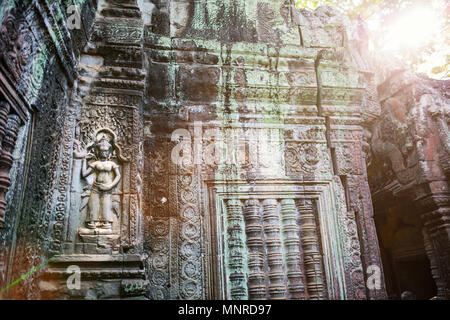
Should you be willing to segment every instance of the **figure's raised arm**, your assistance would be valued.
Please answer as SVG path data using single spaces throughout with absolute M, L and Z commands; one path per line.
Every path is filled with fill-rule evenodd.
M 87 167 L 87 161 L 85 157 L 82 162 L 81 174 L 83 178 L 85 178 L 91 175 L 94 171 L 94 170 L 91 166 Z

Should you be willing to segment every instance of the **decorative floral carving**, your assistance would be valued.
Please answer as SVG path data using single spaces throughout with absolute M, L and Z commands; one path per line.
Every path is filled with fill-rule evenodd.
M 0 27 L 0 55 L 2 55 L 4 60 L 16 82 L 20 81 L 28 71 L 27 70 L 30 58 L 33 52 L 34 40 L 26 24 L 18 15 L 14 7 L 4 12 L 4 17 Z

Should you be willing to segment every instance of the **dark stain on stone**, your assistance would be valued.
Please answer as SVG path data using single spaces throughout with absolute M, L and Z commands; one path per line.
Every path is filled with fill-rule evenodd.
M 231 96 L 231 89 L 230 84 L 232 68 L 231 63 L 231 57 L 232 45 L 228 43 L 226 45 L 226 56 L 224 61 L 223 62 L 222 73 L 225 74 L 224 87 L 224 109 L 226 113 L 230 113 L 230 108 L 231 102 L 230 104 Z

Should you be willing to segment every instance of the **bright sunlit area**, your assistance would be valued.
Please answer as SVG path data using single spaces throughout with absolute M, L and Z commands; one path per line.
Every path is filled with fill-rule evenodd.
M 366 22 L 370 37 L 370 48 L 372 52 L 379 52 L 396 57 L 408 64 L 414 71 L 427 74 L 430 78 L 441 79 L 450 79 L 449 65 L 450 59 L 450 30 L 449 26 L 450 0 L 329 0 L 302 0 L 296 2 L 297 7 L 313 10 L 322 5 L 331 5 L 348 14 L 351 19 L 360 18 Z

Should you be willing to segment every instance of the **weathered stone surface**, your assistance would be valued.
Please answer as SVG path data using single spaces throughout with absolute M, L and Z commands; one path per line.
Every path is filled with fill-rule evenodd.
M 442 299 L 449 299 L 449 247 L 450 243 L 448 222 L 449 208 L 448 166 L 450 137 L 448 129 L 450 106 L 448 92 L 448 82 L 428 79 L 402 71 L 395 71 L 379 87 L 382 110 L 382 116 L 375 122 L 372 139 L 373 160 L 369 170 L 369 174 L 376 212 L 378 211 L 380 232 L 385 234 L 383 240 L 389 248 L 392 264 L 409 250 L 411 258 L 427 254 L 437 289 L 437 296 Z M 387 234 L 404 232 L 401 224 L 390 224 L 387 220 L 390 214 L 400 221 L 417 221 L 406 225 L 415 226 L 408 237 L 417 237 L 420 241 L 398 245 L 397 252 L 393 252 Z M 402 205 L 397 205 L 393 203 L 404 203 L 403 206 L 408 208 L 403 214 L 389 213 L 389 207 L 401 209 Z M 404 242 L 407 236 L 396 235 Z
M 65 22 L 68 4 L 9 1 L 0 12 L 1 78 L 0 141 L 4 135 L 0 165 L 0 177 L 11 177 L 0 181 L 0 212 L 2 194 L 6 194 L 6 220 L 0 232 L 0 283 L 2 287 L 46 261 L 48 265 L 8 291 L 7 298 L 84 299 L 385 299 L 386 293 L 371 196 L 377 206 L 391 190 L 396 196 L 413 189 L 417 211 L 425 222 L 425 244 L 441 299 L 448 297 L 448 240 L 446 226 L 448 155 L 447 99 L 435 83 L 384 71 L 377 77 L 384 80 L 377 89 L 376 78 L 361 25 L 352 25 L 345 16 L 330 8 L 319 8 L 315 13 L 297 10 L 291 1 L 260 0 L 172 1 L 77 1 L 82 17 L 82 29 L 69 30 Z M 71 265 L 80 269 L 83 281 L 79 289 L 68 288 L 67 282 Z M 416 133 L 408 129 L 415 125 L 428 137 L 425 149 L 414 149 Z M 373 266 L 380 271 L 379 288 L 365 286 Z M 379 170 L 385 161 L 393 170 Z M 378 233 L 385 237 L 383 225 Z

